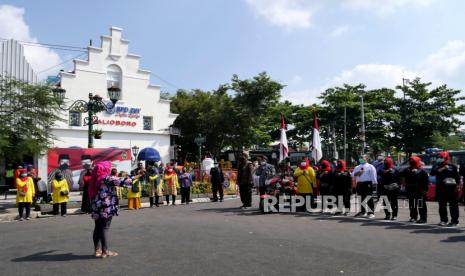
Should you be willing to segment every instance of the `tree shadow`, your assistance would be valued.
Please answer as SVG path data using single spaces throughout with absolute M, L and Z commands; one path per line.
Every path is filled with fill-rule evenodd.
M 41 262 L 46 261 L 50 262 L 57 261 L 67 261 L 80 260 L 95 259 L 95 256 L 91 254 L 89 255 L 74 255 L 73 253 L 53 254 L 49 254 L 58 251 L 56 250 L 51 250 L 49 251 L 39 252 L 34 254 L 22 257 L 17 258 L 10 260 L 13 262 Z

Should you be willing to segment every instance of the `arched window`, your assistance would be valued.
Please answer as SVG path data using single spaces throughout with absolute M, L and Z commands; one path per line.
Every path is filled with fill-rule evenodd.
M 107 71 L 107 88 L 119 88 L 122 92 L 122 72 L 120 67 L 114 64 L 108 66 Z M 117 100 L 121 100 L 121 94 L 123 93 L 120 93 L 120 99 Z

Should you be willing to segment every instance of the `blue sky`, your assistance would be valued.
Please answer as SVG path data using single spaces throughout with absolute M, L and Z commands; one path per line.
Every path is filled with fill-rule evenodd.
M 96 46 L 100 44 L 100 35 L 109 33 L 109 26 L 123 27 L 123 37 L 130 40 L 130 52 L 142 55 L 142 67 L 169 81 L 171 85 L 153 76 L 152 83 L 162 85 L 162 90 L 172 92 L 179 88 L 191 89 L 198 88 L 208 90 L 228 81 L 234 73 L 243 78 L 249 78 L 265 70 L 275 79 L 287 85 L 283 92 L 283 98 L 298 103 L 311 103 L 316 101 L 316 96 L 327 87 L 347 83 L 365 82 L 370 88 L 400 84 L 403 75 L 408 78 L 421 77 L 436 84 L 446 83 L 457 89 L 465 89 L 465 16 L 465 1 L 429 0 L 346 0 L 337 1 L 309 0 L 228 0 L 89 1 L 85 0 L 75 1 L 0 1 L 0 37 L 86 47 L 90 38 Z M 28 56 L 38 72 L 69 59 L 78 53 L 29 48 Z M 69 68 L 70 63 L 41 74 L 51 74 L 63 67 Z

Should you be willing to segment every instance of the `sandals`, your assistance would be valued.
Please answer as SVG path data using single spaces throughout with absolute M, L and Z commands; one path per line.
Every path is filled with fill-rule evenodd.
M 113 257 L 118 256 L 118 253 L 116 252 L 110 251 L 106 251 L 108 252 L 102 253 L 101 258 Z
M 93 255 L 97 258 L 101 258 L 102 256 L 102 252 L 100 249 L 95 251 L 95 255 Z

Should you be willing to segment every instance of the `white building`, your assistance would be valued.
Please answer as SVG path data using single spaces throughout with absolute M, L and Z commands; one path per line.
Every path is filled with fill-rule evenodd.
M 150 84 L 150 71 L 139 69 L 139 63 L 141 56 L 129 53 L 128 49 L 129 41 L 122 38 L 122 28 L 111 27 L 111 36 L 101 35 L 101 47 L 88 46 L 88 60 L 74 60 L 74 70 L 70 72 L 60 72 L 61 88 L 65 89 L 68 104 L 76 100 L 88 100 L 89 93 L 97 94 L 109 102 L 107 87 L 117 87 L 121 89 L 121 99 L 117 102 L 113 114 L 102 112 L 98 113 L 99 123 L 93 128 L 103 130 L 102 139 L 94 139 L 94 148 L 130 148 L 136 145 L 141 149 L 150 147 L 159 151 L 162 161 L 166 162 L 170 160 L 170 133 L 169 128 L 173 123 L 177 115 L 170 112 L 170 100 L 160 99 L 160 86 Z M 54 146 L 60 148 L 78 147 L 86 148 L 88 143 L 88 127 L 84 125 L 84 119 L 88 113 L 62 112 L 65 122 L 59 122 L 53 129 L 53 134 L 58 138 Z M 40 176 L 46 180 L 47 168 L 47 156 L 41 156 L 38 163 Z

